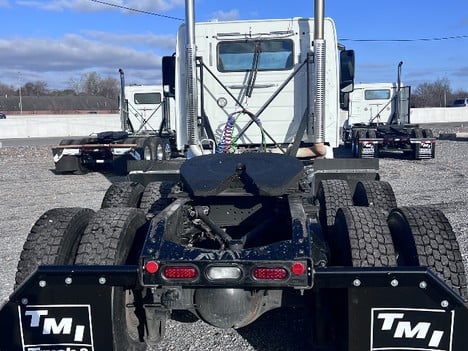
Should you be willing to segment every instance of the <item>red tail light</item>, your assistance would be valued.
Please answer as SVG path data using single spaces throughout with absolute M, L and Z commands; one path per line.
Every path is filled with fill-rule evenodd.
M 288 275 L 288 273 L 286 269 L 281 267 L 258 267 L 253 269 L 252 274 L 255 279 L 262 280 L 283 280 L 287 279 Z
M 159 267 L 158 263 L 154 261 L 148 261 L 145 266 L 145 270 L 149 273 L 151 274 L 155 274 L 158 271 Z
M 198 276 L 198 272 L 195 267 L 189 266 L 168 266 L 163 268 L 163 276 L 167 279 L 193 279 L 197 277 Z

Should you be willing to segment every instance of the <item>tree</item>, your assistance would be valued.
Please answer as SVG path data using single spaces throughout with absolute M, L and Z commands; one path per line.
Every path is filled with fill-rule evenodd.
M 439 79 L 432 83 L 424 83 L 419 85 L 412 94 L 412 105 L 415 107 L 445 107 L 449 104 L 452 97 L 452 93 L 450 83 L 447 78 L 442 78 L 444 79 Z
M 110 77 L 103 79 L 100 81 L 99 88 L 99 95 L 102 96 L 113 99 L 117 98 L 118 97 L 120 88 L 119 87 L 119 82 L 117 79 Z
M 68 91 L 74 91 L 75 95 L 82 94 L 96 96 L 102 96 L 113 99 L 117 99 L 119 92 L 119 81 L 113 77 L 102 78 L 97 72 L 93 71 L 85 73 L 78 79 L 72 78 L 69 83 L 69 87 Z
M 48 95 L 48 92 L 47 83 L 43 81 L 37 81 L 35 82 L 28 82 L 21 88 L 22 90 L 22 95 L 27 96 L 43 96 Z
M 83 92 L 88 95 L 92 95 L 97 96 L 99 93 L 101 80 L 102 80 L 100 76 L 97 72 L 93 71 L 91 72 L 86 73 L 82 76 L 82 80 Z
M 16 92 L 13 86 L 0 83 L 0 96 L 5 97 L 16 95 Z

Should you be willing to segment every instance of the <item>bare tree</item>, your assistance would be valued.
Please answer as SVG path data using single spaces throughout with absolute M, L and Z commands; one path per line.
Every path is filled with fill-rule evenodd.
M 16 95 L 16 91 L 14 87 L 12 85 L 8 85 L 0 83 L 0 96 L 5 97 Z
M 415 107 L 446 107 L 450 102 L 451 97 L 452 93 L 449 80 L 446 78 L 442 78 L 444 79 L 439 79 L 432 83 L 424 83 L 419 85 L 415 90 L 412 95 L 412 105 Z
M 21 88 L 22 90 L 22 94 L 25 96 L 41 96 L 48 95 L 48 92 L 47 83 L 43 81 L 37 81 L 35 82 L 28 82 Z
M 99 95 L 102 96 L 113 99 L 117 99 L 119 92 L 119 82 L 117 79 L 110 77 L 103 79 L 100 81 L 99 88 Z

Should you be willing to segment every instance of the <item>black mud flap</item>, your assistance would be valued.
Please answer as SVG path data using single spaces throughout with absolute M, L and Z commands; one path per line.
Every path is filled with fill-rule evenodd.
M 417 267 L 406 269 L 386 269 L 377 268 L 344 270 L 340 269 L 318 269 L 316 277 L 317 285 L 327 288 L 343 288 L 347 290 L 347 309 L 348 351 L 406 350 L 435 351 L 461 351 L 466 350 L 468 343 L 468 307 L 465 301 L 429 270 Z
M 32 351 L 73 350 L 86 351 L 113 350 L 112 322 L 111 313 L 111 293 L 114 286 L 134 286 L 137 279 L 136 266 L 41 266 L 10 296 L 9 301 L 2 306 L 0 312 L 0 351 Z
M 85 166 L 81 165 L 81 161 L 80 157 L 73 155 L 65 155 L 67 156 L 63 156 L 56 162 L 55 163 L 55 168 L 56 172 L 72 172 L 77 171 L 83 168 Z M 53 148 L 53 152 L 55 156 L 59 152 L 56 152 Z M 59 151 L 61 152 L 60 153 L 64 150 L 63 149 Z

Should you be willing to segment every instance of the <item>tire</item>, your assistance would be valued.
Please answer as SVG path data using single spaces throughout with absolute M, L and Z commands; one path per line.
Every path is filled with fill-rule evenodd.
M 354 205 L 359 206 L 373 206 L 381 209 L 388 212 L 393 209 L 397 207 L 397 201 L 390 183 L 385 181 L 369 180 L 364 181 L 360 181 L 357 183 L 353 197 Z
M 319 203 L 319 217 L 321 225 L 326 235 L 331 235 L 335 221 L 336 212 L 341 207 L 352 206 L 353 202 L 348 184 L 345 180 L 335 179 L 330 180 L 322 180 L 319 184 L 316 197 Z
M 421 128 L 415 128 L 411 130 L 411 137 L 416 138 L 423 138 L 423 132 Z
M 56 208 L 46 212 L 36 221 L 27 237 L 22 250 L 18 264 L 15 281 L 15 286 L 19 285 L 36 269 L 38 265 L 64 265 L 73 264 L 79 243 L 84 232 L 90 220 L 94 213 L 92 209 L 78 208 Z
M 462 296 L 466 299 L 468 297 L 467 286 L 467 281 L 462 258 L 457 240 L 450 224 L 445 216 L 440 210 L 432 208 L 419 206 L 413 207 L 404 207 L 392 210 L 388 218 L 388 222 L 398 256 L 398 266 L 422 266 L 430 268 L 450 286 Z
M 144 186 L 139 183 L 135 182 L 125 181 L 127 182 L 116 183 L 112 184 L 107 190 L 104 196 L 102 201 L 101 208 L 123 207 L 127 207 L 138 208 L 142 194 L 144 190 Z
M 372 207 L 346 207 L 338 209 L 335 220 L 335 230 L 334 241 L 330 243 L 332 264 L 342 266 L 365 267 L 381 267 L 396 266 L 397 261 L 390 231 L 387 222 L 386 216 L 380 209 Z
M 81 240 L 76 258 L 76 264 L 89 265 L 110 265 L 137 264 L 140 250 L 144 241 L 146 228 L 146 218 L 141 210 L 129 208 L 106 208 L 98 211 L 88 226 Z M 115 287 L 112 293 L 112 328 L 114 340 L 113 351 L 139 351 L 146 350 L 146 344 L 143 340 L 146 321 L 145 314 L 142 303 L 142 290 L 137 288 L 125 290 L 121 287 Z
M 423 129 L 422 132 L 423 137 L 426 138 L 433 138 L 433 133 L 432 129 Z
M 171 192 L 174 183 L 170 182 L 151 182 L 146 186 L 142 195 L 140 204 L 139 208 L 148 213 L 155 215 L 164 209 L 171 202 L 168 196 Z

